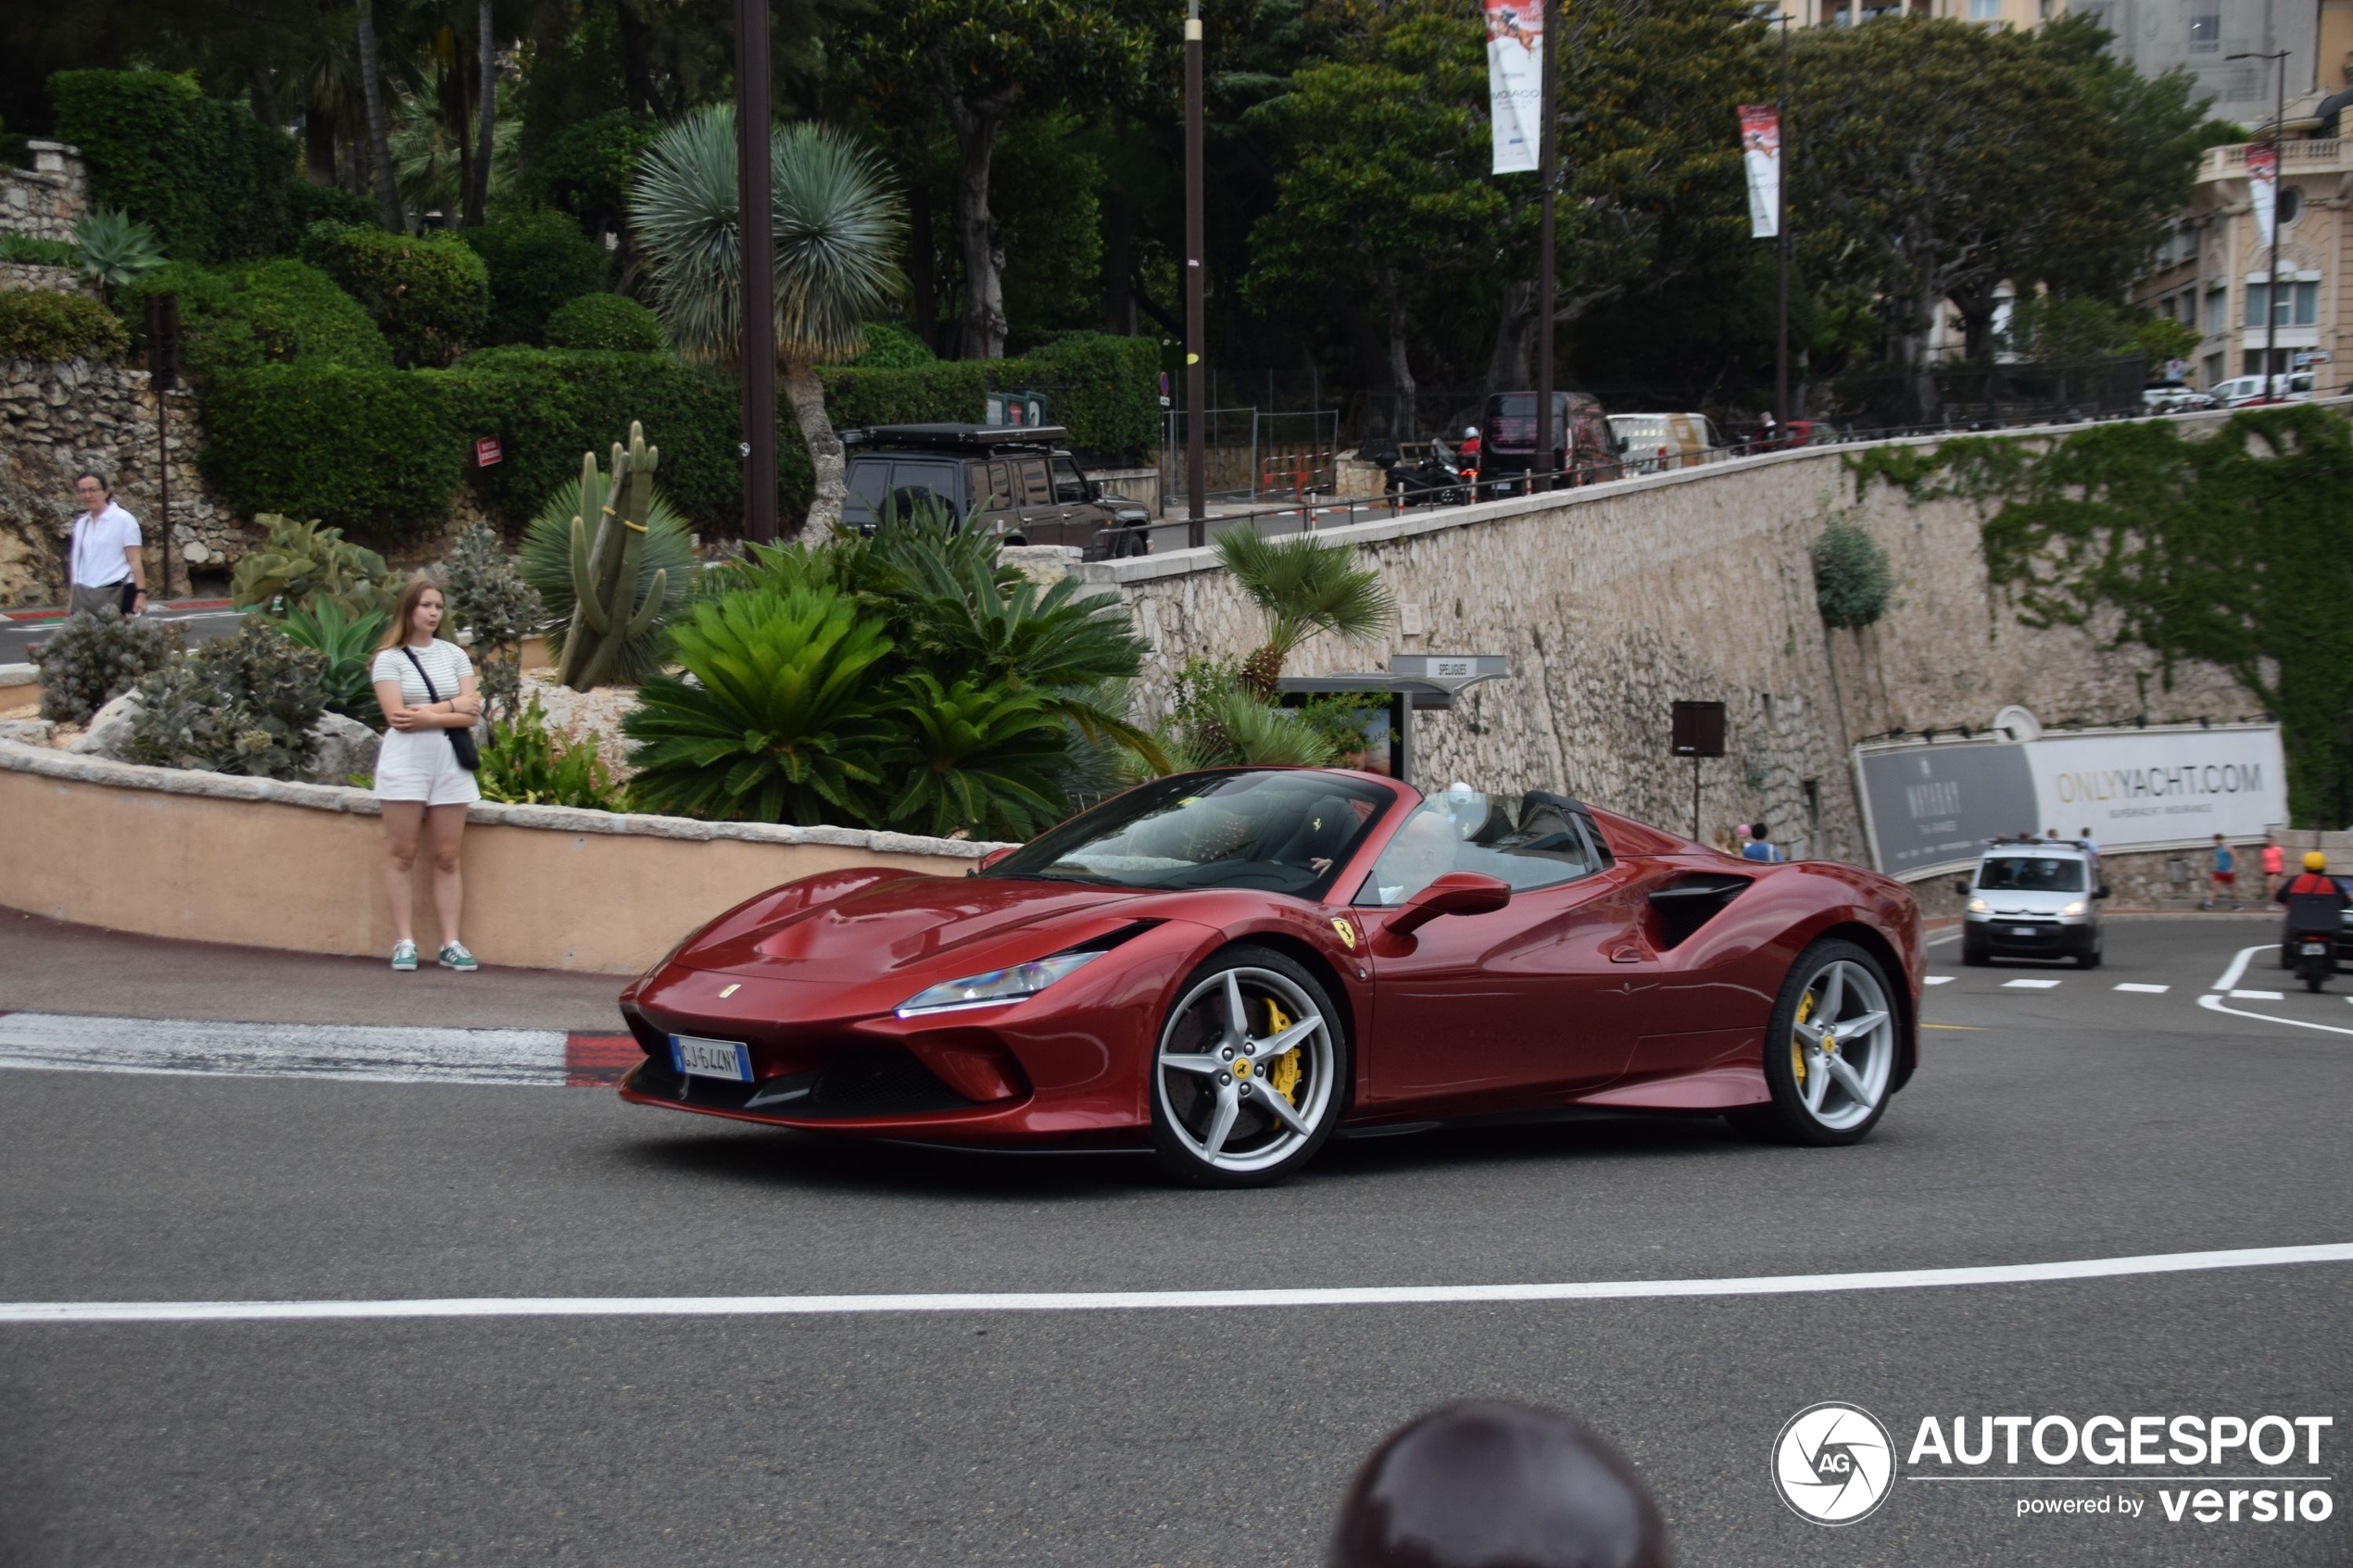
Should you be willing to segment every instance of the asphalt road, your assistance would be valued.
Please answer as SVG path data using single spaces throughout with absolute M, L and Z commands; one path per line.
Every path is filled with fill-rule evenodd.
M 1655 1486 L 1686 1564 L 2341 1564 L 2353 1556 L 2342 1457 L 2353 1435 L 2347 1262 L 2044 1283 L 1687 1299 L 1041 1312 L 37 1325 L 0 1323 L 0 1562 L 1299 1564 L 1315 1563 L 1354 1462 L 1397 1422 L 1461 1395 L 1524 1398 L 1569 1409 L 1618 1443 Z M 2106 969 L 1959 968 L 1953 946 L 1934 947 L 1925 1065 L 1869 1142 L 1845 1151 L 1756 1148 L 1715 1123 L 1617 1121 L 1342 1145 L 1287 1186 L 1239 1195 L 1176 1191 L 1127 1158 L 988 1158 L 842 1147 L 624 1105 L 604 1091 L 0 1072 L 0 1302 L 1149 1289 L 1715 1278 L 2016 1263 L 2348 1241 L 2353 975 L 2313 997 L 2257 960 L 2230 997 L 2208 989 L 2264 924 L 2158 919 L 2112 924 Z M 2154 1484 L 1898 1483 L 1876 1514 L 1842 1530 L 1799 1520 L 1768 1482 L 1773 1437 L 1800 1408 L 1834 1398 L 1871 1410 L 1906 1449 L 1924 1415 L 2330 1415 L 2318 1468 L 2333 1516 L 2293 1524 L 2167 1523 Z M 2022 1497 L 2137 1495 L 2142 1516 L 2019 1517 Z
M 244 613 L 227 609 L 178 610 L 167 606 L 150 611 L 157 619 L 179 625 L 189 643 L 233 635 Z M 27 662 L 31 646 L 45 641 L 57 627 L 54 621 L 0 621 L 0 664 Z

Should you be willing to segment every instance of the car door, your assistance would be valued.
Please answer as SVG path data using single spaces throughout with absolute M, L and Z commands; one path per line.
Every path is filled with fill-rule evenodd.
M 1038 545 L 1065 543 L 1059 537 L 1051 482 L 1043 456 L 1015 455 L 1007 459 L 1014 495 L 1021 535 L 1027 544 Z
M 1114 522 L 1110 509 L 1093 499 L 1092 487 L 1069 455 L 1054 454 L 1049 461 L 1057 521 L 1062 534 L 1054 542 L 1093 551 L 1108 545 L 1102 532 Z
M 1631 1044 L 1624 973 L 1638 955 L 1626 946 L 1635 924 L 1629 872 L 1604 858 L 1572 822 L 1520 812 L 1496 798 L 1453 792 L 1427 801 L 1398 829 L 1356 897 L 1357 913 L 1366 927 L 1375 1000 L 1368 1060 L 1368 1103 L 1475 1099 L 1530 1089 L 1576 1093 L 1608 1082 L 1624 1072 Z M 1487 915 L 1441 917 L 1403 939 L 1384 939 L 1383 929 L 1413 894 L 1450 870 L 1498 875 L 1515 887 L 1511 904 Z
M 958 503 L 955 463 L 944 458 L 900 458 L 893 461 L 888 503 L 903 514 L 912 508 L 928 503 L 938 507 L 951 523 L 962 519 Z

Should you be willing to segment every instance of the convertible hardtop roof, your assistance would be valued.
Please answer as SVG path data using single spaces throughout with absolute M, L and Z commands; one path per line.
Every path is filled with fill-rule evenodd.
M 895 448 L 975 450 L 1016 448 L 1036 449 L 1053 447 L 1068 441 L 1068 429 L 1058 426 L 995 426 L 944 422 L 878 426 L 840 432 L 844 445 Z

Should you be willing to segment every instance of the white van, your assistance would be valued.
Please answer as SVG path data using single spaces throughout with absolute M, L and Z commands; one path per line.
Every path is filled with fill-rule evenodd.
M 1993 844 L 1984 853 L 1973 875 L 1954 884 L 1964 900 L 1962 963 L 1981 967 L 1996 955 L 2071 960 L 2082 969 L 2096 968 L 2103 960 L 2103 941 L 2097 903 L 2108 896 L 2095 851 L 2075 841 L 2031 839 Z
M 2263 377 L 2259 374 L 2248 374 L 2219 383 L 2209 391 L 2214 406 L 2226 408 L 2256 404 L 2264 398 Z M 2272 376 L 2271 394 L 2273 398 L 2284 401 L 2307 401 L 2316 395 L 2316 374 L 2308 370 Z
M 1608 415 L 1608 425 L 1629 472 L 1657 472 L 1720 460 L 1730 453 L 1710 419 L 1694 412 Z

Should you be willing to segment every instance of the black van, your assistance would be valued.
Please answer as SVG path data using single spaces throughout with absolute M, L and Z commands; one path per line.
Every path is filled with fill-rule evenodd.
M 1007 427 L 941 423 L 875 427 L 840 433 L 848 454 L 843 525 L 869 533 L 886 511 L 934 501 L 954 518 L 984 529 L 1009 545 L 1076 546 L 1092 558 L 1149 553 L 1151 512 L 1139 502 L 1104 495 L 1063 446 L 1068 432 L 1055 426 Z
M 1558 483 L 1583 484 L 1622 477 L 1621 449 L 1610 432 L 1603 408 L 1590 394 L 1557 390 L 1553 394 L 1552 450 L 1544 470 L 1568 476 Z M 1534 456 L 1537 394 L 1531 391 L 1489 395 L 1480 423 L 1479 492 L 1484 495 L 1507 495 L 1521 493 Z

